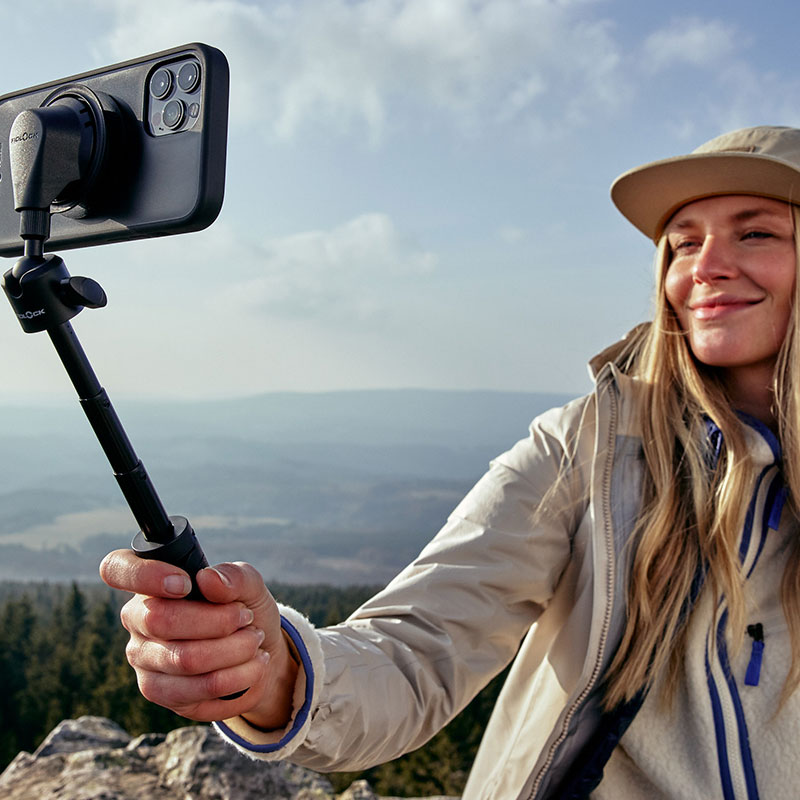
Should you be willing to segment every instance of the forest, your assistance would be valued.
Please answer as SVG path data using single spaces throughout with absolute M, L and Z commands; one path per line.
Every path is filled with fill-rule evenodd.
M 62 720 L 88 714 L 109 717 L 131 733 L 164 732 L 192 723 L 143 699 L 138 692 L 134 673 L 125 660 L 126 633 L 119 622 L 119 610 L 128 596 L 97 584 L 4 583 L 0 583 L 0 683 L 4 690 L 0 696 L 0 773 L 20 750 L 33 751 L 52 728 Z M 329 776 L 338 792 L 357 778 L 366 778 L 378 794 L 399 796 L 460 795 L 503 676 L 498 676 L 467 708 L 425 746 L 397 760 L 361 773 L 340 773 Z M 373 593 L 376 587 L 333 587 L 325 585 L 269 585 L 277 600 L 303 611 L 317 626 L 338 623 Z

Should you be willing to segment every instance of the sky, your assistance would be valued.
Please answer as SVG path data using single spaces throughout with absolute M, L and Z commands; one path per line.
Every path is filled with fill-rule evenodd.
M 638 0 L 338 0 L 40 0 L 29 4 L 0 0 L 5 35 L 0 55 L 0 94 L 194 41 L 215 45 L 226 54 L 232 74 L 225 204 L 216 222 L 204 232 L 63 252 L 70 273 L 99 280 L 110 298 L 106 309 L 82 312 L 72 323 L 111 398 L 213 399 L 278 391 L 324 391 L 397 387 L 584 393 L 590 389 L 587 359 L 649 315 L 653 245 L 615 210 L 607 192 L 615 176 L 640 163 L 684 153 L 722 132 L 757 124 L 800 125 L 800 78 L 794 57 L 800 10 L 787 0 L 776 0 L 754 11 L 750 1 L 649 3 Z M 27 335 L 0 306 L 0 401 L 49 402 L 73 397 L 73 390 L 45 334 Z

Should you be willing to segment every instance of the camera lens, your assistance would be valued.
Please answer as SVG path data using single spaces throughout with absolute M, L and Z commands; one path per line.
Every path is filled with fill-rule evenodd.
M 177 77 L 177 83 L 180 89 L 185 92 L 191 92 L 196 88 L 199 83 L 200 74 L 199 65 L 195 62 L 188 62 L 183 65 L 178 72 Z
M 184 119 L 185 111 L 183 101 L 174 99 L 165 104 L 162 114 L 162 119 L 164 124 L 167 128 L 174 129 L 178 127 Z
M 166 69 L 159 69 L 152 77 L 150 83 L 150 90 L 153 96 L 158 99 L 164 98 L 170 91 L 172 84 L 172 75 L 170 71 Z

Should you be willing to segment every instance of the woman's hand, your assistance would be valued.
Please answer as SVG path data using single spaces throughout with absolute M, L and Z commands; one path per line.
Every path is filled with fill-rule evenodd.
M 207 602 L 182 599 L 192 587 L 185 571 L 163 562 L 141 559 L 128 549 L 111 552 L 100 565 L 101 577 L 109 586 L 136 594 L 122 609 L 121 620 L 131 636 L 125 652 L 137 675 L 140 690 L 145 698 L 190 719 L 207 722 L 242 715 L 253 725 L 266 729 L 282 729 L 290 718 L 297 667 L 282 633 L 278 609 L 258 572 L 249 563 L 227 563 L 199 571 L 196 581 Z M 247 688 L 241 697 L 229 700 L 220 699 Z

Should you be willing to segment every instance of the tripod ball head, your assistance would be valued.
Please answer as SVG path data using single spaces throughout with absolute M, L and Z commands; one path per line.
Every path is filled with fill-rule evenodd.
M 89 278 L 70 275 L 63 260 L 57 255 L 23 257 L 1 277 L 0 284 L 13 308 L 25 333 L 40 332 L 60 325 L 75 317 L 84 307 L 99 308 L 107 304 L 106 294 L 97 282 Z

